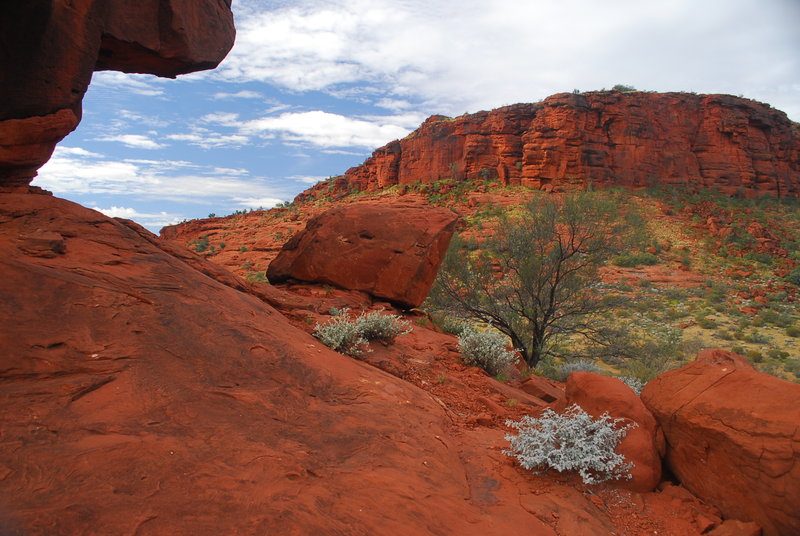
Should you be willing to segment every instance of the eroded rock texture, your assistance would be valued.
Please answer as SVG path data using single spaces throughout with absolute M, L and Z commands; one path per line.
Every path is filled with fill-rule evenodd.
M 693 363 L 658 376 L 646 386 L 641 398 L 662 426 L 667 442 L 667 463 L 683 485 L 699 497 L 717 507 L 727 517 L 754 522 L 761 526 L 766 536 L 800 534 L 800 398 L 800 386 L 756 371 L 741 356 L 720 350 L 703 350 Z
M 77 126 L 81 117 L 81 103 L 94 70 L 114 70 L 174 77 L 179 74 L 215 67 L 232 47 L 235 33 L 229 0 L 54 0 L 50 2 L 34 1 L 13 1 L 0 4 L 0 144 L 0 186 L 25 186 L 33 179 L 38 168 L 48 160 L 56 144 Z
M 727 95 L 699 95 L 684 93 L 648 93 L 595 92 L 583 94 L 557 94 L 535 104 L 519 104 L 455 118 L 432 116 L 409 136 L 378 149 L 363 165 L 348 170 L 338 186 L 371 190 L 393 185 L 448 179 L 499 179 L 505 184 L 554 189 L 577 185 L 641 187 L 668 185 L 717 188 L 727 193 L 800 195 L 800 132 L 785 114 L 759 102 Z
M 162 241 L 131 222 L 111 219 L 75 204 L 46 195 L 2 193 L 0 201 L 0 364 L 0 533 L 70 535 L 239 534 L 511 534 L 521 525 L 529 535 L 556 534 L 518 505 L 516 484 L 501 486 L 462 462 L 443 408 L 427 393 L 400 379 L 328 349 L 257 298 L 238 289 L 242 281 L 181 248 Z
M 334 208 L 309 221 L 305 229 L 294 235 L 270 264 L 266 274 L 271 282 L 279 282 L 291 278 L 299 280 L 331 284 L 351 290 L 360 290 L 405 306 L 416 307 L 427 297 L 455 229 L 457 215 L 447 209 L 404 205 L 359 204 Z

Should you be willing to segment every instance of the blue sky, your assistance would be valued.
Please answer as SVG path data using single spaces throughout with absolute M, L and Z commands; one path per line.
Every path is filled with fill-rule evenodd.
M 430 114 L 459 115 L 519 102 L 533 102 L 562 91 L 607 89 L 620 82 L 644 90 L 735 94 L 766 102 L 800 122 L 800 2 L 793 0 L 677 0 L 654 2 L 635 0 L 445 0 L 436 2 L 412 0 L 233 0 L 238 33 L 235 48 L 217 70 L 183 76 L 175 80 L 108 72 L 96 73 L 84 103 L 83 123 L 60 144 L 33 184 L 110 215 L 131 218 L 153 230 L 182 220 L 272 205 L 290 199 L 316 181 L 339 174 L 363 161 L 375 148 L 409 133 Z

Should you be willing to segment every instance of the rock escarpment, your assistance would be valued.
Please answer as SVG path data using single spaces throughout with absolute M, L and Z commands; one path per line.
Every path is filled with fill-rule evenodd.
M 48 160 L 56 144 L 77 126 L 81 117 L 81 103 L 94 71 L 105 70 L 153 74 L 167 77 L 215 67 L 232 47 L 235 33 L 229 0 L 129 0 L 112 2 L 93 0 L 55 0 L 51 2 L 4 2 L 0 8 L 0 34 L 2 38 L 3 53 L 0 71 L 0 186 L 24 186 L 30 183 L 38 168 Z
M 754 522 L 761 526 L 766 536 L 800 534 L 800 406 L 800 386 L 756 371 L 743 357 L 721 350 L 704 350 L 694 362 L 679 369 L 664 373 L 648 383 L 642 394 L 643 401 L 661 425 L 668 444 L 666 462 L 687 489 L 720 509 L 724 516 Z
M 800 129 L 785 114 L 759 102 L 727 95 L 698 95 L 686 93 L 603 92 L 580 94 L 557 94 L 535 104 L 520 104 L 454 118 L 433 116 L 407 137 L 376 150 L 363 165 L 349 169 L 337 186 L 372 190 L 394 185 L 448 179 L 498 179 L 505 184 L 555 189 L 577 185 L 639 187 L 670 185 L 720 189 L 726 193 L 800 195 Z
M 410 307 L 418 307 L 428 295 L 453 234 L 458 216 L 447 209 L 394 204 L 384 205 L 356 204 L 331 209 L 309 221 L 305 229 L 293 236 L 269 265 L 267 276 L 271 282 L 280 282 L 289 278 L 335 285 L 352 290 L 359 290 Z

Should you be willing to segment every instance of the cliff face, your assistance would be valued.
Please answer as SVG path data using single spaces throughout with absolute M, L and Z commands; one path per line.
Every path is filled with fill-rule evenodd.
M 360 166 L 349 169 L 338 185 L 370 190 L 396 185 L 445 179 L 499 179 L 505 184 L 557 189 L 567 185 L 622 186 L 636 188 L 662 184 L 714 187 L 727 193 L 800 195 L 800 129 L 783 114 L 762 103 L 726 95 L 699 95 L 683 93 L 595 92 L 584 94 L 557 94 L 535 104 L 519 104 L 451 119 L 433 115 L 407 137 L 380 148 Z

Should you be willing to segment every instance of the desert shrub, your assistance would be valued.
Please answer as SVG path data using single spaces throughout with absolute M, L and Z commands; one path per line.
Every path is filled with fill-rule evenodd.
M 602 369 L 594 362 L 587 359 L 578 359 L 580 360 L 571 361 L 558 365 L 554 367 L 554 377 L 552 379 L 559 381 L 566 381 L 571 373 L 577 371 L 599 373 Z
M 348 314 L 348 309 L 344 308 L 337 315 L 324 324 L 316 324 L 313 335 L 322 343 L 335 351 L 355 357 L 363 353 L 363 346 L 369 342 L 363 335 L 356 321 L 349 318 Z
M 380 342 L 389 343 L 399 336 L 410 332 L 410 322 L 404 320 L 398 315 L 382 314 L 382 310 L 369 313 L 363 313 L 355 320 L 356 326 L 363 337 L 369 341 L 376 340 Z
M 393 341 L 396 337 L 410 332 L 410 322 L 402 320 L 399 315 L 382 315 L 382 310 L 369 313 L 362 313 L 357 317 L 353 319 L 349 317 L 349 310 L 345 308 L 340 310 L 332 307 L 331 311 L 335 316 L 323 325 L 317 324 L 313 335 L 324 344 L 334 350 L 354 357 L 360 355 L 369 341 L 376 340 L 387 343 Z
M 787 336 L 796 338 L 800 336 L 800 327 L 792 326 L 788 327 L 787 327 L 785 331 Z
M 500 374 L 503 370 L 517 361 L 517 356 L 515 352 L 506 349 L 507 342 L 504 336 L 494 331 L 480 332 L 468 327 L 463 329 L 458 338 L 459 342 L 459 349 L 465 364 L 471 366 L 478 366 L 493 376 Z
M 759 318 L 764 322 L 780 327 L 786 327 L 792 324 L 792 318 L 787 314 L 770 309 L 765 309 L 760 313 Z
M 643 389 L 647 382 L 645 382 L 637 378 L 629 376 L 621 376 L 617 378 L 624 383 L 634 391 L 637 395 L 641 395 Z
M 785 279 L 790 283 L 791 283 L 797 286 L 800 286 L 800 268 L 794 270 L 788 275 L 787 275 Z
M 760 351 L 756 350 L 747 350 L 745 356 L 751 361 L 756 363 L 760 363 L 764 361 L 764 356 Z
M 439 328 L 442 332 L 458 336 L 466 327 L 463 321 L 445 314 L 437 314 L 433 313 L 432 318 L 435 326 Z
M 715 329 L 717 326 L 716 320 L 712 318 L 698 315 L 695 319 L 697 323 L 697 325 L 704 329 Z
M 745 336 L 745 341 L 755 344 L 770 344 L 771 340 L 769 336 L 755 330 Z
M 631 253 L 626 253 L 613 257 L 611 260 L 614 265 L 621 267 L 632 267 L 644 265 L 654 265 L 658 263 L 658 257 L 648 252 L 635 252 Z
M 634 465 L 615 452 L 615 448 L 635 424 L 621 419 L 612 419 L 606 412 L 595 420 L 578 405 L 571 405 L 561 415 L 547 408 L 538 419 L 526 416 L 519 421 L 507 421 L 506 425 L 518 431 L 519 435 L 506 435 L 511 447 L 503 452 L 517 459 L 523 467 L 529 470 L 552 468 L 558 471 L 578 471 L 585 484 L 594 484 L 613 479 L 631 479 L 630 471 Z

